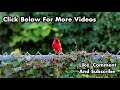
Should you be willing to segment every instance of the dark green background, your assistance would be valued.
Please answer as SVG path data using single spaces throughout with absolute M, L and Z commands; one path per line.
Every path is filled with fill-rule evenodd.
M 99 51 L 101 51 L 106 52 L 107 50 L 113 53 L 117 53 L 120 49 L 120 12 L 8 12 L 0 12 L 0 53 L 8 52 L 9 53 L 15 49 L 20 47 L 23 52 L 29 51 L 31 54 L 35 54 L 38 50 L 39 51 L 43 54 L 47 54 L 50 52 L 54 53 L 53 52 L 51 45 L 54 37 L 56 36 L 60 38 L 62 44 L 63 50 L 64 53 L 68 52 L 72 50 L 75 50 L 75 45 L 73 40 L 72 39 L 74 38 L 76 40 L 78 49 L 80 50 L 85 49 L 90 52 L 94 48 Z M 66 23 L 54 23 L 56 22 L 48 23 L 41 23 L 43 22 L 37 23 L 10 23 L 8 22 L 6 23 L 2 21 L 2 17 L 5 16 L 9 16 L 7 15 L 14 16 L 23 16 L 40 17 L 45 16 L 49 17 L 53 17 L 53 18 L 57 16 L 68 17 L 81 16 L 85 16 L 89 18 L 92 17 L 94 18 L 95 16 L 97 19 L 98 20 L 94 23 L 82 23 L 78 22 Z

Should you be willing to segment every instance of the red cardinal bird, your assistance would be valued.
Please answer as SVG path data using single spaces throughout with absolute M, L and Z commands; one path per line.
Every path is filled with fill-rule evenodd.
M 59 38 L 54 38 L 52 45 L 52 47 L 56 54 L 61 54 L 62 52 L 62 48 Z

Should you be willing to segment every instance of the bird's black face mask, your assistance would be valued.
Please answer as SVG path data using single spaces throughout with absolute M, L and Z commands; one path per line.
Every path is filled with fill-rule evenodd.
M 57 45 L 59 42 L 59 40 L 56 40 Z

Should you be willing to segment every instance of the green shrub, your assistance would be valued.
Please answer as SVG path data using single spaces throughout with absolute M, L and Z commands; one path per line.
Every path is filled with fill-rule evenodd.
M 61 59 L 57 58 L 52 58 L 49 60 L 41 60 L 37 58 L 32 59 L 28 56 L 24 59 L 20 57 L 18 59 L 14 60 L 1 61 L 0 68 L 0 77 L 3 78 L 120 78 L 120 60 L 115 60 L 117 59 L 110 57 L 112 56 L 107 56 L 102 59 L 103 60 L 92 59 L 88 57 L 88 56 L 84 54 L 80 54 L 80 52 L 75 52 L 74 54 L 70 53 L 71 54 L 64 54 L 68 56 L 66 57 L 62 57 Z M 87 69 L 96 71 L 94 70 L 104 71 L 104 72 L 109 70 L 109 69 L 114 73 L 108 73 L 110 72 L 104 73 L 90 73 L 92 72 L 86 73 L 80 73 L 80 70 L 89 70 Z M 93 63 L 98 64 L 116 64 L 116 66 L 110 67 L 95 67 L 94 68 Z M 86 68 L 85 66 L 81 66 L 82 63 L 86 64 Z
M 63 52 L 68 52 L 75 49 L 75 46 L 73 41 L 71 40 L 75 37 L 78 47 L 79 50 L 84 49 L 90 51 L 94 48 L 95 48 L 100 51 L 104 51 L 108 50 L 109 52 L 116 53 L 119 51 L 120 47 L 119 43 L 120 37 L 119 29 L 120 31 L 119 21 L 120 13 L 118 12 L 0 12 L 0 51 L 3 51 L 0 53 L 7 52 L 5 51 L 9 52 L 13 51 L 16 48 L 20 48 L 25 51 L 28 51 L 33 54 L 37 52 L 39 50 L 41 53 L 46 54 L 53 51 L 51 47 L 52 41 L 55 36 L 60 38 L 63 48 Z M 58 23 L 53 22 L 49 23 L 41 23 L 43 22 L 37 23 L 6 23 L 2 21 L 2 17 L 5 15 L 16 16 L 23 16 L 40 17 L 44 16 L 49 17 L 53 17 L 53 18 L 57 16 L 66 17 L 82 16 L 91 17 L 97 18 L 97 21 L 94 23 L 90 23 L 68 22 L 64 23 L 56 22 Z

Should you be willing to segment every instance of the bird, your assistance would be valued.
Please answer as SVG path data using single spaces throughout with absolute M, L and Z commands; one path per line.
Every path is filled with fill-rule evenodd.
M 64 55 L 62 51 L 62 46 L 59 38 L 55 37 L 52 44 L 52 48 L 56 55 L 57 54 L 58 54 L 58 58 L 60 58 L 60 55 L 63 54 Z M 51 61 L 54 65 L 56 62 L 56 56 L 54 54 L 51 59 Z
M 62 54 L 62 46 L 60 40 L 60 39 L 55 37 L 52 44 L 52 48 L 55 53 L 59 55 L 60 54 Z

